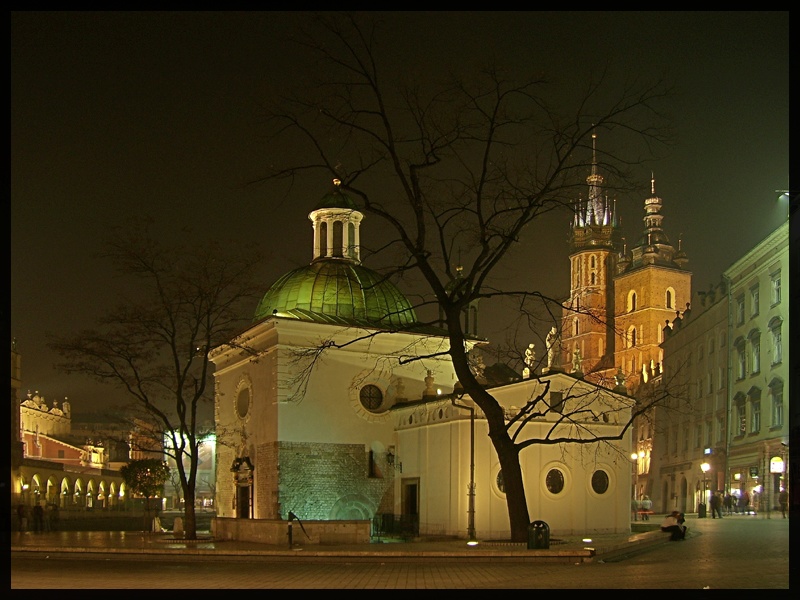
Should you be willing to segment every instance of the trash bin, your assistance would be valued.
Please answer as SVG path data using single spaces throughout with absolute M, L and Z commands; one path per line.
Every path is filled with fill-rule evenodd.
M 698 518 L 706 518 L 707 516 L 707 507 L 705 503 L 699 503 L 698 506 Z
M 530 523 L 528 530 L 528 549 L 549 549 L 549 543 L 550 533 L 549 526 L 545 521 L 538 520 Z

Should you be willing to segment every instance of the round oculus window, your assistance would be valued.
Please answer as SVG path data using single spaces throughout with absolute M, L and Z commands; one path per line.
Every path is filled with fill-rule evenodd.
M 547 474 L 545 482 L 547 489 L 553 494 L 558 494 L 562 492 L 564 488 L 565 482 L 563 473 L 557 469 L 551 469 Z
M 505 486 L 503 474 L 502 470 L 501 470 L 497 472 L 496 481 L 496 485 L 498 489 L 501 493 L 505 493 Z
M 603 494 L 607 492 L 609 487 L 609 479 L 608 474 L 602 470 L 598 470 L 593 473 L 591 481 L 592 488 L 596 494 Z
M 376 385 L 368 384 L 361 388 L 360 393 L 360 401 L 362 406 L 369 411 L 377 411 L 381 406 L 383 402 L 383 393 Z
M 242 387 L 238 393 L 236 401 L 236 410 L 239 417 L 243 419 L 247 416 L 249 412 L 251 395 L 249 387 Z

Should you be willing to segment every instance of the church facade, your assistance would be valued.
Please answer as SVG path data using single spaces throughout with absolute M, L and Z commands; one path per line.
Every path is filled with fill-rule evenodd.
M 375 530 L 385 531 L 398 522 L 415 534 L 508 539 L 510 532 L 502 479 L 483 415 L 459 387 L 447 352 L 450 341 L 443 330 L 419 324 L 410 302 L 390 281 L 360 264 L 359 240 L 363 214 L 337 186 L 309 214 L 313 232 L 312 263 L 283 275 L 269 288 L 256 310 L 253 324 L 230 344 L 211 352 L 215 367 L 215 413 L 217 442 L 216 515 L 222 518 L 268 520 L 370 520 Z M 546 520 L 553 534 L 629 531 L 630 437 L 627 432 L 622 439 L 588 450 L 582 445 L 533 445 L 521 453 L 531 518 Z M 492 388 L 492 393 L 509 413 L 534 397 L 586 403 L 587 430 L 608 431 L 629 413 L 630 397 L 561 371 Z M 550 416 L 526 427 L 523 436 L 541 436 L 555 425 Z

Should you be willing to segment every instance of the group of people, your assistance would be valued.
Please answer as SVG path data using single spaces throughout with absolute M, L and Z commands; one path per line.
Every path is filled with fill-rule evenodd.
M 17 507 L 17 512 L 19 531 L 28 531 L 30 526 L 34 532 L 39 532 L 54 531 L 58 530 L 60 516 L 58 504 L 50 504 L 36 503 L 32 508 L 25 504 L 19 504 Z M 32 526 L 29 525 L 32 520 Z
M 653 512 L 652 508 L 653 504 L 651 499 L 645 494 L 640 501 L 632 500 L 631 508 L 633 520 L 637 521 L 640 515 L 643 521 L 648 521 L 650 516 Z
M 677 510 L 674 510 L 664 518 L 660 527 L 662 532 L 670 533 L 670 541 L 676 541 L 685 539 L 686 533 L 688 529 L 685 525 L 685 519 L 684 514 Z

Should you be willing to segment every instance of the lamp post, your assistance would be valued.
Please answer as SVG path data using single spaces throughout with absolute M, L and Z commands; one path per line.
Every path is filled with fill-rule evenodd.
M 700 466 L 703 473 L 703 492 L 702 501 L 698 507 L 698 518 L 703 518 L 707 517 L 707 506 L 706 502 L 707 490 L 707 473 L 710 469 L 710 464 L 707 462 L 703 462 Z
M 458 408 L 464 409 L 470 411 L 470 471 L 468 489 L 468 545 L 477 545 L 475 525 L 475 501 L 474 454 L 474 438 L 475 416 L 475 407 L 457 403 L 455 398 L 451 398 L 452 405 Z

